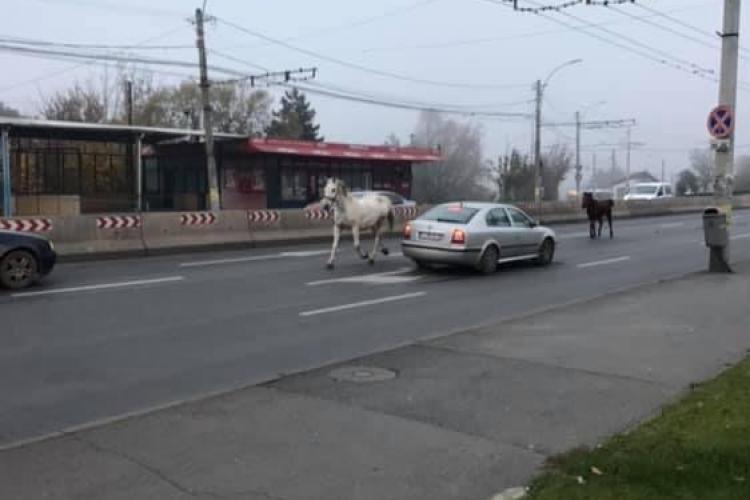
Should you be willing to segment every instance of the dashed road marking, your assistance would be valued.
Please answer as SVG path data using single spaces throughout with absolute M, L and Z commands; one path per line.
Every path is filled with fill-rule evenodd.
M 11 297 L 17 298 L 21 298 L 70 293 L 83 292 L 134 287 L 183 281 L 185 278 L 182 276 L 173 276 L 155 279 L 149 279 L 90 285 L 53 289 L 29 292 L 20 292 L 11 294 Z
M 580 269 L 608 265 L 628 261 L 632 260 L 630 256 L 623 256 L 621 257 L 613 258 L 604 260 L 585 263 L 579 264 L 576 266 Z
M 302 317 L 310 317 L 319 315 L 333 313 L 353 309 L 360 308 L 411 299 L 421 297 L 426 295 L 426 292 L 416 292 L 412 293 L 385 297 L 335 306 L 314 310 L 302 312 L 298 315 Z
M 730 240 L 737 240 L 746 239 L 750 238 L 750 233 L 743 233 L 745 234 L 741 234 L 735 235 L 730 237 Z
M 394 271 L 361 275 L 350 276 L 344 277 L 313 281 L 306 283 L 307 286 L 317 286 L 330 284 L 349 283 L 371 284 L 375 285 L 392 284 L 415 281 L 421 278 L 421 276 L 399 276 L 413 271 L 413 268 L 405 267 Z

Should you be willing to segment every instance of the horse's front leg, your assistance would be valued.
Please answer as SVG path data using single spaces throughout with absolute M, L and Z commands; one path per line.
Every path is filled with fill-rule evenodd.
M 603 226 L 603 218 L 599 218 L 598 223 L 598 238 L 601 238 Z
M 608 223 L 610 234 L 610 239 L 613 239 L 614 237 L 614 233 L 612 223 L 613 218 L 612 213 L 611 211 L 607 213 Z
M 594 219 L 590 219 L 590 237 L 591 239 L 595 239 L 596 237 L 596 232 L 595 221 Z
M 380 245 L 381 226 L 378 224 L 374 229 L 374 240 L 372 249 L 369 255 L 369 262 L 372 266 L 374 264 L 375 256 Z
M 353 239 L 354 249 L 358 256 L 363 259 L 367 259 L 369 257 L 361 250 L 360 241 L 360 229 L 358 225 L 352 225 L 352 233 Z
M 327 264 L 327 269 L 334 269 L 334 261 L 338 246 L 340 238 L 340 228 L 338 225 L 334 225 L 333 236 L 333 242 L 330 257 Z

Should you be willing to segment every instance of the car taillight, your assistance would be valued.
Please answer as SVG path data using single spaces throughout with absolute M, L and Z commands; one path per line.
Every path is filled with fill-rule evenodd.
M 452 244 L 460 244 L 462 245 L 466 243 L 466 234 L 463 230 L 457 229 L 455 229 L 452 234 L 451 241 Z
M 412 228 L 410 224 L 406 224 L 404 228 L 403 234 L 403 238 L 406 239 L 411 239 L 412 232 Z

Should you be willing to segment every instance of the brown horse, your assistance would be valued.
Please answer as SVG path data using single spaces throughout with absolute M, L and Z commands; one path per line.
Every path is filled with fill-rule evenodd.
M 604 217 L 606 217 L 608 222 L 610 233 L 610 238 L 614 237 L 612 222 L 612 215 L 614 204 L 614 200 L 596 200 L 591 192 L 584 192 L 583 199 L 582 208 L 586 210 L 590 225 L 590 239 L 601 238 Z M 595 221 L 599 223 L 598 234 L 595 228 Z

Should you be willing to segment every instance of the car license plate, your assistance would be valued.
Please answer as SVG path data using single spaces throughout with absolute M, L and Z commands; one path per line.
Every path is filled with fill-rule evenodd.
M 443 234 L 441 233 L 427 232 L 419 232 L 417 237 L 421 240 L 435 241 L 439 241 L 443 238 Z

